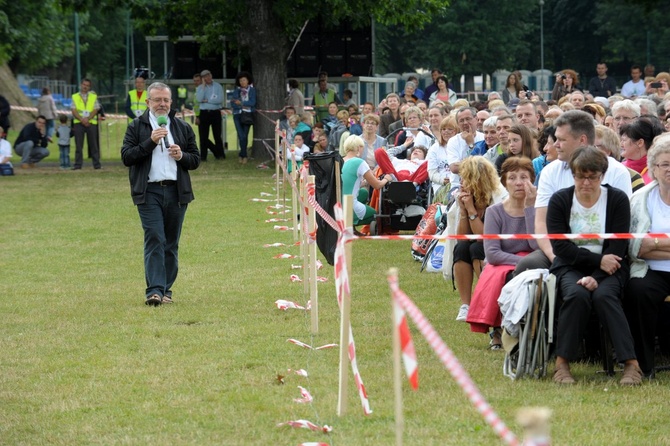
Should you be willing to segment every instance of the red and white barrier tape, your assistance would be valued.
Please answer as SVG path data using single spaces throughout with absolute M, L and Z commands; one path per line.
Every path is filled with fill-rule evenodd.
M 555 240 L 599 239 L 629 239 L 660 238 L 665 239 L 670 238 L 670 233 L 584 233 L 582 234 L 458 234 L 426 235 L 393 235 L 371 236 L 361 236 L 355 237 L 355 239 L 384 240 L 412 240 L 416 239 L 445 240 L 449 239 L 458 240 L 505 240 L 518 239 L 529 240 L 533 239 L 538 240 L 546 239 Z
M 296 302 L 289 301 L 287 300 L 280 299 L 276 301 L 275 300 L 275 304 L 278 309 L 281 310 L 285 311 L 289 309 L 305 310 L 305 307 L 304 307 L 300 305 Z
M 316 200 L 315 195 L 315 185 L 311 184 L 313 185 L 308 185 L 307 192 L 307 199 L 309 203 L 322 218 L 325 222 L 335 230 L 339 232 L 340 230 L 335 220 L 320 206 Z
M 298 390 L 299 389 L 301 394 L 301 398 L 294 398 L 294 402 L 303 404 L 307 403 L 311 403 L 313 400 L 313 398 L 311 394 L 308 390 L 301 386 L 298 386 Z
M 289 421 L 277 424 L 277 427 L 288 426 L 295 428 L 300 428 L 309 429 L 313 431 L 320 431 L 326 433 L 332 432 L 332 427 L 325 425 L 322 427 L 315 424 L 307 420 L 296 420 L 294 421 Z
M 343 212 L 341 205 L 338 202 L 334 207 L 336 222 L 339 229 L 339 234 L 334 257 L 336 290 L 338 305 L 341 310 L 344 293 L 350 295 L 349 279 L 346 266 L 345 245 L 353 236 L 353 228 L 346 228 Z M 348 354 L 362 406 L 365 416 L 372 413 L 364 383 L 357 366 L 356 351 L 352 328 L 349 322 L 349 339 Z
M 403 363 L 405 368 L 406 374 L 411 386 L 414 390 L 418 390 L 418 363 L 415 349 L 409 329 L 405 312 L 395 299 L 393 303 L 395 325 L 395 329 L 398 330 Z
M 469 400 L 501 439 L 508 445 L 518 446 L 519 442 L 515 435 L 505 424 L 486 401 L 466 371 L 429 322 L 408 296 L 399 288 L 397 275 L 389 274 L 387 278 L 393 298 L 410 316 L 419 330 L 436 354 L 467 396 Z

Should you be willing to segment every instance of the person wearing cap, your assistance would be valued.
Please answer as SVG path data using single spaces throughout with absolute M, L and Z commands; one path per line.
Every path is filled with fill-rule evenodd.
M 216 159 L 224 159 L 225 155 L 222 137 L 222 125 L 221 112 L 225 99 L 225 95 L 222 87 L 218 82 L 214 82 L 212 78 L 212 73 L 208 70 L 202 70 L 201 76 L 203 82 L 196 90 L 196 99 L 199 104 L 199 133 L 201 157 L 201 161 L 207 161 L 208 149 L 211 150 Z M 209 136 L 210 128 L 212 129 L 214 140 L 214 144 L 210 143 Z

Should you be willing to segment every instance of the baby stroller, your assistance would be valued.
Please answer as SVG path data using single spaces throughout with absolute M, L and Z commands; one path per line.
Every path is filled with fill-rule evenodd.
M 381 189 L 379 194 L 378 211 L 375 219 L 370 225 L 370 234 L 381 234 L 386 229 L 390 228 L 394 230 L 415 230 L 427 208 L 430 203 L 430 180 L 416 187 L 412 182 L 406 181 L 401 182 L 392 182 Z
M 503 316 L 503 345 L 506 351 L 503 367 L 503 374 L 514 380 L 527 376 L 540 378 L 546 375 L 551 345 L 554 341 L 554 318 L 556 283 L 556 278 L 546 270 L 539 269 L 527 271 L 518 275 L 504 287 L 500 297 L 499 302 Z

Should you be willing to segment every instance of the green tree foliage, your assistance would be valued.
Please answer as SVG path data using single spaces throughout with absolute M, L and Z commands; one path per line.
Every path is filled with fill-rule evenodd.
M 71 57 L 74 51 L 70 19 L 60 6 L 57 0 L 46 0 L 41 2 L 8 0 L 0 0 L 0 46 L 0 63 L 8 62 L 14 73 L 18 70 L 29 72 L 37 71 L 44 68 L 57 66 L 65 57 Z
M 376 0 L 229 0 L 225 1 L 209 0 L 130 0 L 134 19 L 148 35 L 159 30 L 174 39 L 180 35 L 195 34 L 203 45 L 202 51 L 220 51 L 222 36 L 234 43 L 250 60 L 258 93 L 258 107 L 262 110 L 282 108 L 285 95 L 286 63 L 290 48 L 305 21 L 318 18 L 332 25 L 346 22 L 354 26 L 369 22 L 371 16 L 381 23 L 418 27 L 430 21 L 433 16 L 445 8 L 448 3 L 443 0 L 413 0 L 380 2 Z M 272 119 L 257 119 L 254 134 L 257 139 L 274 140 Z M 255 156 L 262 153 L 260 147 L 255 147 Z
M 537 1 L 529 0 L 520 0 L 513 2 L 497 2 L 494 7 L 490 2 L 484 1 L 454 0 L 449 7 L 433 17 L 431 23 L 423 29 L 411 28 L 407 30 L 387 27 L 380 32 L 384 51 L 388 56 L 388 65 L 377 71 L 411 71 L 419 67 L 427 68 L 438 67 L 451 76 L 457 77 L 463 74 L 491 73 L 499 68 L 513 69 L 525 67 L 532 52 L 539 51 L 539 46 L 533 48 L 528 37 L 537 32 L 539 26 Z
M 635 2 L 620 0 L 609 0 L 605 2 L 597 2 L 594 20 L 599 38 L 605 40 L 606 44 L 602 48 L 601 58 L 612 64 L 623 63 L 625 67 L 634 63 L 643 65 L 649 62 L 656 66 L 657 71 L 669 71 L 670 63 L 670 54 L 667 50 L 670 44 L 670 31 L 665 21 L 665 15 L 660 11 L 669 11 L 670 1 L 659 1 Z

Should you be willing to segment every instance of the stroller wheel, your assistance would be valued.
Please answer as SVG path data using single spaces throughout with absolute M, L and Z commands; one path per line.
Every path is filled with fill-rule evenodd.
M 377 224 L 376 220 L 373 220 L 369 225 L 370 235 L 377 235 Z

